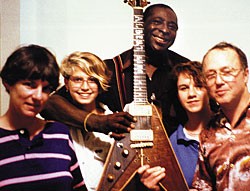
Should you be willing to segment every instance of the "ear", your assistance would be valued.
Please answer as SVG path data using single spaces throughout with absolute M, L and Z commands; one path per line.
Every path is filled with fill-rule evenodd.
M 247 67 L 244 71 L 244 81 L 246 85 L 248 83 L 249 73 L 249 69 Z
M 64 78 L 64 83 L 67 91 L 68 89 L 69 91 L 69 84 L 68 86 L 69 80 L 69 79 Z

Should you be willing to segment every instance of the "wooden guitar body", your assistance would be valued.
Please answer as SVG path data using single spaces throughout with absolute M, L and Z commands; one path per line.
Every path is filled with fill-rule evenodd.
M 173 150 L 169 139 L 165 129 L 162 123 L 160 115 L 156 107 L 152 104 L 152 117 L 150 117 L 151 124 L 150 125 L 153 131 L 153 147 L 146 143 L 141 142 L 141 148 L 130 148 L 133 147 L 134 142 L 131 142 L 129 133 L 128 135 L 127 133 L 125 138 L 119 141 L 115 141 L 111 148 L 106 161 L 102 178 L 99 185 L 98 190 L 101 191 L 115 191 L 126 190 L 126 186 L 131 182 L 137 183 L 131 180 L 134 178 L 138 168 L 144 164 L 149 164 L 151 167 L 158 166 L 164 167 L 166 170 L 166 174 L 165 179 L 161 180 L 160 185 L 163 190 L 174 191 L 187 191 L 188 187 L 176 157 Z M 137 118 L 139 124 L 146 123 L 149 120 L 144 117 Z M 139 191 L 136 185 L 131 185 L 135 189 L 131 190 L 131 186 L 129 191 Z

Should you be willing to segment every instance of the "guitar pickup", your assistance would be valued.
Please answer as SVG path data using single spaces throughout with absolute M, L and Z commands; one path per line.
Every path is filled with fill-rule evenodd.
M 134 116 L 152 116 L 152 106 L 149 104 L 144 104 L 146 105 L 140 104 L 142 105 L 138 104 L 132 104 L 130 105 L 129 106 L 129 113 L 133 115 Z
M 151 129 L 134 129 L 130 131 L 130 140 L 133 141 L 153 141 L 153 130 Z

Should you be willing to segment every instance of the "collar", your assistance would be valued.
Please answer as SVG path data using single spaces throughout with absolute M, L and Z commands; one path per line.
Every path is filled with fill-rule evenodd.
M 133 48 L 132 48 L 128 50 L 119 55 L 121 60 L 123 64 L 122 71 L 123 71 L 130 67 L 131 65 L 132 67 L 132 62 L 131 62 L 133 59 Z
M 196 141 L 197 142 L 196 140 L 190 139 L 185 136 L 184 132 L 183 128 L 184 129 L 183 125 L 179 124 L 179 125 L 176 131 L 178 132 L 176 132 L 177 134 L 177 142 L 180 142 L 178 143 L 183 142 L 184 142 L 184 143 Z
M 227 128 L 228 130 L 232 130 L 232 126 L 231 126 L 230 122 L 223 112 L 221 108 L 219 108 L 218 112 L 215 114 L 210 123 L 212 125 L 208 125 L 214 127 Z M 250 121 L 250 104 L 249 102 L 246 108 L 242 113 L 237 122 L 235 125 L 236 128 L 242 121 L 243 120 L 245 119 Z

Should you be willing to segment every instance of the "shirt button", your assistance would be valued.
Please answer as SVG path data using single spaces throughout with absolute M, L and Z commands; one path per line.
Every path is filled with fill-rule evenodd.
M 25 133 L 24 129 L 22 129 L 18 132 L 20 132 L 20 134 L 24 135 Z

